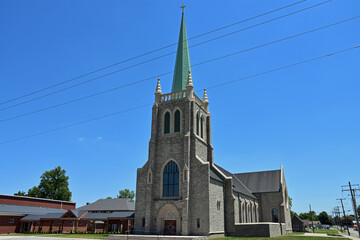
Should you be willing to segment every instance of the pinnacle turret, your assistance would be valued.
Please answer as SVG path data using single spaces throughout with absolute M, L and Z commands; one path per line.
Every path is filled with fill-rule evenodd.
M 187 83 L 186 88 L 190 88 L 189 87 L 193 88 L 193 81 L 192 80 L 191 69 L 188 73 Z
M 203 101 L 205 104 L 209 104 L 208 98 L 207 95 L 206 89 L 204 89 L 203 100 Z
M 155 94 L 162 94 L 161 86 L 160 79 L 159 77 L 158 79 L 156 89 Z

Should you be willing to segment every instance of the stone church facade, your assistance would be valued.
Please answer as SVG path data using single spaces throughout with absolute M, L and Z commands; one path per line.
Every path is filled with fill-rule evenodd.
M 137 173 L 135 219 L 135 233 L 140 234 L 200 235 L 210 235 L 215 234 L 239 236 L 245 236 L 252 232 L 252 236 L 273 236 L 283 234 L 291 230 L 290 210 L 288 204 L 287 189 L 283 169 L 272 171 L 232 174 L 214 163 L 213 150 L 211 143 L 211 115 L 209 111 L 209 102 L 205 89 L 202 98 L 198 97 L 194 91 L 186 32 L 185 21 L 183 12 L 173 81 L 172 92 L 167 94 L 162 93 L 160 79 L 157 84 L 155 94 L 155 102 L 152 109 L 151 138 L 149 144 L 149 153 L 148 160 L 143 167 L 138 169 Z

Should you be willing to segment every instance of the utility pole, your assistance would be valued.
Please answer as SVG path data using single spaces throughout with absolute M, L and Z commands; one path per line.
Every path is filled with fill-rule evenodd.
M 334 222 L 334 223 L 337 227 L 337 230 L 339 230 L 339 225 L 341 229 L 340 222 L 340 213 L 339 206 L 335 206 L 337 207 L 334 207 L 333 213 L 334 217 L 333 216 Z
M 312 223 L 313 234 L 314 232 L 314 227 L 312 214 L 311 207 L 310 203 L 309 206 L 310 210 L 309 214 L 311 219 L 310 219 Z
M 359 222 L 359 218 L 357 213 L 357 209 L 355 193 L 356 190 L 360 190 L 359 188 L 352 189 L 352 186 L 349 180 L 348 185 L 349 183 L 349 188 L 352 199 L 353 206 L 354 210 L 354 214 L 356 219 L 357 225 L 357 229 L 359 237 L 360 237 Z M 356 184 L 356 186 L 359 186 L 359 184 Z
M 347 200 L 345 198 L 341 198 L 336 200 L 340 200 L 341 202 L 342 207 L 343 211 L 344 217 L 345 222 L 347 223 L 347 219 L 344 208 L 343 201 L 343 200 Z M 349 237 L 350 235 L 350 233 L 348 223 L 347 225 L 347 229 Z

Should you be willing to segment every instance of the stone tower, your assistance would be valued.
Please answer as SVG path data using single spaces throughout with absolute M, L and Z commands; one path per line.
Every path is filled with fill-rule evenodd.
M 210 114 L 208 110 L 209 103 L 205 89 L 202 100 L 195 94 L 191 71 L 189 54 L 184 15 L 183 10 L 172 88 L 172 93 L 162 94 L 160 79 L 158 79 L 155 94 L 155 102 L 152 109 L 151 140 L 150 138 L 148 160 L 143 167 L 137 170 L 135 232 L 141 234 L 166 234 L 189 235 L 207 235 L 210 231 L 209 189 L 210 169 L 213 157 L 213 149 L 211 145 L 211 130 Z

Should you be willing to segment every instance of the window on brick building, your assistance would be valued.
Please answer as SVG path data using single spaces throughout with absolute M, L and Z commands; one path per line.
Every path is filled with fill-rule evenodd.
M 200 228 L 200 218 L 197 218 L 197 228 Z
M 9 223 L 12 224 L 14 223 L 14 219 L 12 218 L 13 219 L 9 219 Z
M 221 207 L 221 202 L 219 201 L 217 201 L 217 210 L 220 211 Z
M 145 218 L 143 218 L 142 221 L 142 226 L 145 227 Z

